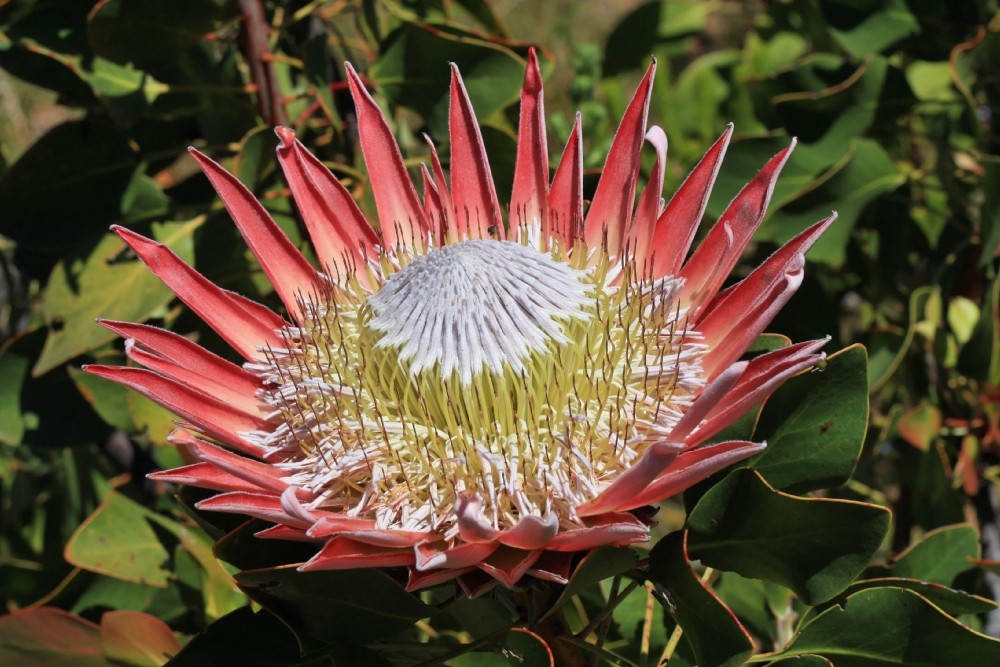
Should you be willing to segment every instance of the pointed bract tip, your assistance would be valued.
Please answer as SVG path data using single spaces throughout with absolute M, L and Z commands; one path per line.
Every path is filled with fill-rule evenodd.
M 542 88 L 542 80 L 539 63 L 533 46 L 529 51 L 528 61 L 526 66 L 522 94 L 525 92 L 533 94 L 539 94 Z
M 350 88 L 351 88 L 352 96 L 356 96 L 360 92 L 367 95 L 367 90 L 359 75 L 353 66 L 349 61 L 345 61 L 344 64 Z
M 110 229 L 128 243 L 131 241 L 145 241 L 155 243 L 156 242 L 132 230 L 120 225 L 112 225 Z
M 296 135 L 292 128 L 284 126 L 275 126 L 274 131 L 279 138 L 279 142 L 277 149 L 282 150 L 295 143 Z

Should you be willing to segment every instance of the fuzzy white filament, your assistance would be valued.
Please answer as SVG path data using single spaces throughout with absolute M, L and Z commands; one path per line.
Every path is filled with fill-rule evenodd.
M 456 371 L 463 385 L 468 385 L 484 365 L 495 375 L 508 366 L 519 374 L 525 369 L 523 361 L 533 352 L 542 351 L 549 340 L 559 343 L 569 342 L 560 324 L 571 318 L 586 317 L 586 287 L 581 280 L 583 273 L 532 248 L 511 241 L 471 240 L 429 251 L 396 273 L 367 301 L 375 314 L 368 325 L 386 335 L 377 343 L 380 348 L 399 347 L 398 359 L 415 375 L 440 364 L 440 376 L 446 380 Z

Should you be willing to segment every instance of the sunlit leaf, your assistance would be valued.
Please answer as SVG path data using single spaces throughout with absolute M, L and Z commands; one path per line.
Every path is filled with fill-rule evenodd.
M 67 544 L 65 552 L 66 559 L 73 565 L 108 576 L 159 587 L 166 586 L 171 574 L 163 566 L 169 555 L 150 524 L 152 511 L 116 492 L 112 492 L 101 505 L 79 528 Z
M 98 244 L 86 259 L 65 260 L 57 264 L 49 280 L 49 287 L 45 295 L 44 309 L 50 332 L 44 349 L 33 369 L 34 375 L 40 375 L 66 361 L 115 338 L 115 334 L 96 324 L 94 320 L 99 317 L 116 320 L 138 322 L 144 321 L 173 299 L 173 293 L 150 273 L 142 263 L 126 253 L 124 242 L 116 235 L 108 234 Z M 193 252 L 192 232 L 202 223 L 203 217 L 188 221 L 153 225 L 153 237 L 171 247 L 185 261 L 192 262 Z

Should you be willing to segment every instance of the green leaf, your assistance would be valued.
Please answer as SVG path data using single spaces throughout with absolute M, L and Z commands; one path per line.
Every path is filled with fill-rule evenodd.
M 358 644 L 390 636 L 410 626 L 416 621 L 432 614 L 434 610 L 406 591 L 382 570 L 371 569 L 313 572 L 300 572 L 293 565 L 260 570 L 244 571 L 235 575 L 236 581 L 250 598 L 276 614 L 292 627 L 301 630 L 309 636 L 328 642 L 333 640 Z
M 110 660 L 132 667 L 159 667 L 180 651 L 181 645 L 169 627 L 161 620 L 151 615 L 135 611 L 115 611 L 107 611 L 101 618 L 100 639 L 104 653 Z
M 757 471 L 744 468 L 736 471 L 706 493 L 691 512 L 688 519 L 690 552 L 708 565 L 745 576 L 773 581 L 792 589 L 807 604 L 814 605 L 831 599 L 843 590 L 863 571 L 878 548 L 889 527 L 890 515 L 885 508 L 869 504 L 842 500 L 802 498 L 775 491 Z
M 212 31 L 216 20 L 221 18 L 221 4 L 199 0 L 145 0 L 141 2 L 129 2 L 125 0 L 107 0 L 98 4 L 88 16 L 88 33 L 94 53 L 122 65 L 134 64 L 138 68 L 154 71 L 158 68 L 173 66 L 179 55 L 188 48 L 200 42 L 205 34 Z
M 857 58 L 873 53 L 881 52 L 905 38 L 920 33 L 920 25 L 908 8 L 905 0 L 886 0 L 865 12 L 865 18 L 851 28 L 841 30 L 831 27 L 829 32 L 849 54 Z M 829 12 L 839 12 L 838 2 L 831 2 Z
M 917 98 L 922 101 L 929 102 L 951 102 L 958 96 L 953 84 L 949 62 L 936 62 L 917 60 L 909 64 L 906 68 L 905 73 L 907 81 Z
M 259 126 L 250 130 L 240 143 L 240 149 L 234 159 L 233 172 L 246 187 L 253 191 L 257 189 L 268 169 L 273 170 L 275 165 L 275 151 L 278 141 L 272 127 Z
M 446 664 L 456 667 L 555 667 L 553 652 L 540 636 L 525 628 L 513 628 L 502 637 L 500 641 L 489 646 L 491 652 L 479 651 L 470 651 L 449 660 Z
M 726 667 L 743 664 L 752 652 L 752 641 L 733 613 L 701 580 L 690 564 L 685 543 L 687 535 L 686 531 L 677 531 L 660 540 L 650 553 L 649 566 L 649 575 L 652 580 L 666 588 L 674 606 L 670 611 L 683 631 L 684 640 L 690 645 L 699 665 L 703 667 Z
M 243 607 L 212 623 L 206 631 L 192 638 L 175 658 L 168 663 L 169 667 L 203 667 L 207 665 L 228 665 L 280 667 L 329 667 L 333 664 L 382 666 L 386 663 L 369 652 L 354 662 L 350 662 L 352 656 L 346 657 L 343 663 L 332 662 L 330 652 L 303 656 L 299 646 L 288 627 L 272 614 L 266 611 L 255 612 L 249 607 Z
M 975 614 L 987 613 L 997 608 L 997 603 L 989 599 L 937 583 L 897 577 L 886 577 L 875 579 L 866 579 L 855 582 L 845 590 L 844 595 L 848 596 L 860 590 L 870 588 L 885 587 L 904 588 L 915 592 L 946 612 L 953 615 L 970 613 Z
M 762 639 L 776 640 L 778 636 L 777 619 L 795 614 L 791 609 L 793 596 L 787 588 L 771 582 L 743 577 L 734 572 L 725 572 L 713 586 L 713 590 L 718 594 L 720 598 L 737 616 L 745 627 Z
M 877 667 L 899 665 L 907 667 L 977 667 L 1000 664 L 1000 641 L 974 631 L 953 619 L 918 594 L 902 588 L 874 588 L 861 591 L 847 598 L 845 605 L 833 606 L 809 620 L 795 635 L 783 655 L 819 654 L 830 659 L 839 667 Z
M 913 483 L 912 498 L 912 510 L 918 524 L 926 528 L 934 528 L 959 523 L 965 519 L 965 502 L 961 495 L 955 493 L 949 456 L 944 442 L 939 440 L 933 443 L 927 452 L 918 452 L 919 458 Z
M 107 234 L 85 260 L 64 260 L 57 264 L 50 278 L 44 301 L 44 311 L 50 330 L 45 346 L 33 370 L 33 375 L 41 375 L 64 362 L 114 339 L 116 335 L 93 322 L 97 317 L 134 322 L 143 322 L 172 300 L 174 294 L 137 259 L 127 257 L 125 244 L 117 235 Z M 153 236 L 173 249 L 181 258 L 190 263 L 193 257 L 192 233 L 205 219 L 200 217 L 190 221 L 153 224 Z
M 773 394 L 764 405 L 753 439 L 767 442 L 767 448 L 746 464 L 757 470 L 776 488 L 797 492 L 839 486 L 850 478 L 863 445 L 868 415 L 867 359 L 864 347 L 856 345 L 831 355 L 823 369 L 790 379 Z
M 643 67 L 648 64 L 649 56 L 663 42 L 698 33 L 704 30 L 708 16 L 718 7 L 718 3 L 688 0 L 666 2 L 654 1 L 643 4 L 626 15 L 615 25 L 607 39 L 604 50 L 603 76 L 609 77 Z
M 508 31 L 494 6 L 493 0 L 456 0 L 467 12 L 473 16 L 486 28 L 491 32 L 501 37 L 509 37 Z
M 130 126 L 140 119 L 147 108 L 151 104 L 162 94 L 169 90 L 169 86 L 156 80 L 146 72 L 134 68 L 131 63 L 122 65 L 97 57 L 90 61 L 84 75 L 95 94 L 115 121 L 124 126 Z
M 112 663 L 103 656 L 98 626 L 88 621 L 53 607 L 41 607 L 20 611 L 0 617 L 0 664 L 21 667 L 112 667 Z
M 981 547 L 976 529 L 968 524 L 942 527 L 931 531 L 900 555 L 889 569 L 891 576 L 916 579 L 952 587 L 959 575 L 974 568 L 972 561 L 981 557 Z
M 958 368 L 964 375 L 985 382 L 1000 376 L 1000 276 L 996 276 L 992 281 L 984 296 L 981 313 L 968 341 L 962 348 L 958 361 Z
M 181 545 L 198 563 L 202 569 L 202 580 L 198 587 L 202 593 L 205 604 L 205 616 L 213 621 L 248 603 L 246 596 L 238 589 L 232 576 L 234 571 L 216 558 L 213 552 L 213 540 L 203 531 L 182 525 L 177 535 Z
M 33 144 L 0 178 L 0 233 L 28 248 L 50 252 L 68 248 L 79 241 L 102 231 L 119 218 L 121 197 L 132 177 L 138 161 L 124 136 L 107 122 L 87 119 L 65 123 L 54 128 Z
M 984 172 L 983 183 L 984 201 L 982 207 L 983 248 L 979 262 L 981 268 L 988 267 L 1000 251 L 1000 158 L 993 156 L 986 156 L 982 163 Z
M 100 377 L 85 372 L 77 368 L 67 366 L 67 371 L 83 397 L 94 410 L 109 426 L 130 433 L 134 431 L 134 424 L 128 406 L 127 397 L 130 392 L 128 388 Z
M 82 28 L 89 7 L 86 2 L 37 3 L 29 4 L 30 10 L 10 13 L 14 15 L 11 22 L 6 24 L 0 32 L 0 67 L 22 80 L 58 93 L 75 103 L 86 103 L 94 101 L 88 86 L 80 77 L 78 69 L 69 64 L 63 54 L 79 54 L 87 50 L 86 37 Z
M 623 639 L 631 649 L 630 656 L 637 658 L 644 631 L 649 633 L 650 654 L 661 652 L 667 644 L 668 640 L 664 606 L 655 603 L 650 591 L 643 585 L 632 590 L 621 603 L 615 607 L 613 617 Z M 652 604 L 652 614 L 649 624 L 646 623 L 647 604 Z
M 18 354 L 14 346 L 19 337 L 8 339 L 0 350 L 0 409 L 0 443 L 15 445 L 21 443 L 26 427 L 26 416 L 22 412 L 21 398 L 22 388 L 28 375 L 30 358 L 23 354 Z
M 820 656 L 814 655 L 805 655 L 782 659 L 768 663 L 768 667 L 835 667 L 833 663 L 829 660 Z
M 844 162 L 827 178 L 797 200 L 794 207 L 783 208 L 762 224 L 758 237 L 783 243 L 812 223 L 827 216 L 833 210 L 838 211 L 838 219 L 809 252 L 810 260 L 838 267 L 845 261 L 847 245 L 859 216 L 867 204 L 880 195 L 893 191 L 905 182 L 905 178 L 888 153 L 878 142 L 868 139 L 858 139 L 847 144 L 850 148 Z
M 140 611 L 150 611 L 156 597 L 165 592 L 176 592 L 169 589 L 159 589 L 146 585 L 103 576 L 94 576 L 94 580 L 74 602 L 69 611 L 76 614 L 102 607 L 107 608 Z
M 158 587 L 166 586 L 171 573 L 162 567 L 169 555 L 150 524 L 151 519 L 160 525 L 166 520 L 139 504 L 116 492 L 111 492 L 93 514 L 84 521 L 70 539 L 65 550 L 65 558 L 72 564 L 87 570 L 128 581 L 143 583 Z
M 129 185 L 122 198 L 121 206 L 122 220 L 126 222 L 150 219 L 166 215 L 169 209 L 170 200 L 154 180 L 145 174 L 145 164 L 138 166 Z
M 619 575 L 637 566 L 639 558 L 636 552 L 629 548 L 607 547 L 601 547 L 587 554 L 576 567 L 558 599 L 542 618 L 546 617 L 557 610 L 572 597 L 579 594 L 585 589 L 613 576 Z
M 459 66 L 466 87 L 478 118 L 482 121 L 517 101 L 524 74 L 524 60 L 508 49 L 469 34 L 446 30 L 443 26 L 406 24 L 386 38 L 379 57 L 368 74 L 391 105 L 411 108 L 423 117 L 432 136 L 437 141 L 445 141 L 448 136 L 448 97 L 450 73 L 445 63 L 452 62 Z
M 0 412 L 5 418 L 0 421 L 0 442 L 58 447 L 91 443 L 107 435 L 108 427 L 95 414 L 66 373 L 50 373 L 40 378 L 32 377 L 29 371 L 31 361 L 37 359 L 44 345 L 46 334 L 44 329 L 29 329 L 10 338 L 0 349 Z M 66 428 L 66 424 L 72 424 L 72 428 Z
M 177 428 L 175 415 L 152 400 L 132 390 L 127 390 L 125 394 L 125 400 L 134 428 L 138 432 L 143 433 L 149 442 L 158 445 L 166 445 L 169 434 Z

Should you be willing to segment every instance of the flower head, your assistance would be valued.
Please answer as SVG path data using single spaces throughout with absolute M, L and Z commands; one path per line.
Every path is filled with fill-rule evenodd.
M 580 118 L 550 183 L 539 64 L 531 53 L 523 87 L 514 187 L 506 219 L 498 202 L 478 126 L 458 70 L 453 69 L 450 114 L 450 180 L 433 149 L 420 201 L 384 118 L 351 66 L 347 67 L 379 224 L 367 221 L 348 192 L 287 128 L 279 128 L 278 157 L 321 264 L 311 267 L 245 187 L 210 159 L 192 150 L 287 309 L 287 318 L 211 283 L 161 245 L 123 228 L 115 229 L 144 263 L 247 360 L 235 366 L 175 334 L 151 326 L 104 321 L 124 338 L 130 358 L 145 368 L 90 366 L 89 371 L 132 387 L 172 410 L 184 420 L 172 438 L 199 462 L 152 476 L 220 492 L 199 504 L 202 509 L 239 513 L 274 523 L 259 536 L 313 542 L 318 551 L 301 569 L 406 566 L 414 589 L 457 577 L 471 594 L 499 582 L 510 587 L 525 575 L 565 582 L 574 554 L 604 545 L 625 545 L 648 540 L 649 521 L 638 509 L 662 500 L 731 464 L 761 451 L 764 443 L 710 439 L 767 396 L 786 378 L 817 363 L 824 340 L 798 344 L 741 362 L 740 358 L 801 283 L 805 252 L 832 221 L 833 215 L 794 238 L 740 283 L 719 291 L 762 218 L 788 149 L 774 157 L 734 199 L 691 256 L 687 254 L 732 133 L 727 129 L 665 207 L 661 200 L 667 140 L 659 127 L 645 128 L 654 66 L 650 67 L 622 119 L 592 201 L 584 214 Z M 644 136 L 657 152 L 644 192 L 635 197 Z

